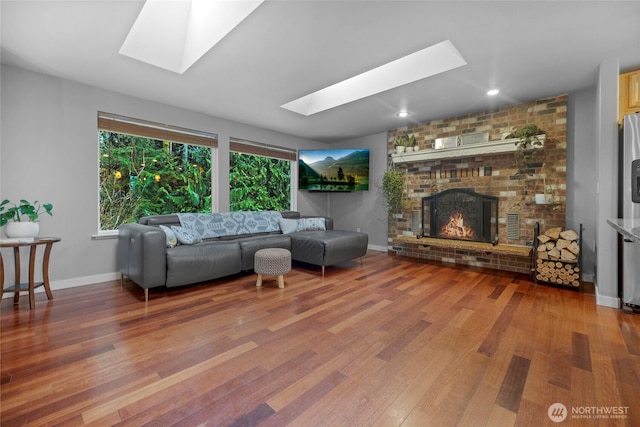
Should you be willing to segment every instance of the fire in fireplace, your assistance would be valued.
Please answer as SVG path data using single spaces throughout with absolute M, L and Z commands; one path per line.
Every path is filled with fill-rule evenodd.
M 440 235 L 447 238 L 460 239 L 471 240 L 474 238 L 475 232 L 472 228 L 464 224 L 464 217 L 462 212 L 456 212 L 449 217 L 449 221 L 444 225 L 440 231 Z
M 470 189 L 450 189 L 422 199 L 422 237 L 429 237 L 486 242 L 496 245 L 498 241 L 498 197 L 479 194 Z

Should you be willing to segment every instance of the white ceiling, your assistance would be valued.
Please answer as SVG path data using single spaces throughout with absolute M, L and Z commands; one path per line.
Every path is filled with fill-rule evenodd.
M 569 92 L 595 85 L 598 66 L 605 59 L 619 57 L 622 70 L 640 67 L 640 1 L 493 1 L 267 1 L 182 75 L 167 71 L 117 53 L 142 7 L 143 1 L 1 1 L 1 62 L 178 107 L 320 141 L 333 142 L 381 132 L 401 126 Z M 306 117 L 279 107 L 290 101 L 446 39 L 451 40 L 468 64 L 457 69 Z M 487 98 L 486 91 L 496 86 L 502 90 L 497 97 Z M 394 116 L 402 108 L 412 113 L 406 120 Z M 158 23 L 158 31 L 171 23 Z

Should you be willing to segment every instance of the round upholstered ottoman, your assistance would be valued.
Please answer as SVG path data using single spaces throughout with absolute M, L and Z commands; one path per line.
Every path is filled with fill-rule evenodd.
M 259 249 L 255 254 L 254 261 L 254 270 L 258 275 L 256 285 L 258 287 L 262 286 L 262 281 L 263 275 L 273 275 L 277 276 L 278 288 L 284 288 L 284 277 L 283 275 L 291 270 L 291 254 L 288 250 L 280 248 Z

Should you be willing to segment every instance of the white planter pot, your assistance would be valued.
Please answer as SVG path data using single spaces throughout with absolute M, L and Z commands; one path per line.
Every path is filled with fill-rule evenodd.
M 5 232 L 8 238 L 33 238 L 37 236 L 39 232 L 39 223 L 35 222 L 10 222 L 6 224 Z
M 397 154 L 404 153 L 406 147 L 401 145 L 397 146 L 395 146 L 395 149 Z
M 420 146 L 417 145 L 413 146 L 413 151 L 419 151 L 419 147 Z
M 550 194 L 539 193 L 541 194 L 535 194 L 535 200 L 536 204 L 551 204 L 553 201 L 553 196 Z

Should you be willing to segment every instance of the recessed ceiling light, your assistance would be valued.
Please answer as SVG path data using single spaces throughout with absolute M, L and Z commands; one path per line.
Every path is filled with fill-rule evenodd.
M 402 110 L 404 111 L 399 111 L 396 115 L 401 118 L 407 117 L 410 114 L 408 113 L 410 112 Z
M 120 54 L 178 73 L 182 74 L 259 6 L 264 0 L 222 1 L 198 0 L 170 1 L 161 0 L 147 0 L 119 51 Z
M 466 61 L 449 40 L 441 42 L 340 82 L 282 105 L 281 107 L 307 116 L 339 106 L 401 86 L 465 65 Z
M 492 89 L 487 92 L 488 97 L 489 96 L 494 96 L 498 94 L 499 92 L 499 90 L 497 89 Z

